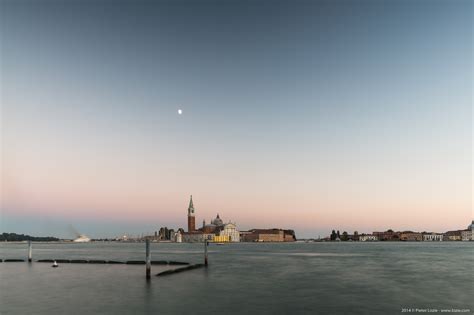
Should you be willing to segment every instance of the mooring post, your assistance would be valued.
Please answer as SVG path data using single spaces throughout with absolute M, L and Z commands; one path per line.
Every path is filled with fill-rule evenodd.
M 205 240 L 204 243 L 204 264 L 207 268 L 208 264 L 208 240 Z
M 150 279 L 151 275 L 151 258 L 150 245 L 150 241 L 147 237 L 146 242 L 146 278 L 149 279 Z
M 32 261 L 32 245 L 31 240 L 28 240 L 28 262 L 31 263 Z

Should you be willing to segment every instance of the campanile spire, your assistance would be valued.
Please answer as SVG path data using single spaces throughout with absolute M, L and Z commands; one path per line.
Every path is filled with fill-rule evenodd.
M 188 215 L 190 215 L 194 216 L 194 209 L 192 195 L 190 196 L 190 200 L 188 208 Z
M 192 196 L 191 194 L 188 209 L 188 232 L 196 231 L 195 230 L 195 209 L 194 209 Z

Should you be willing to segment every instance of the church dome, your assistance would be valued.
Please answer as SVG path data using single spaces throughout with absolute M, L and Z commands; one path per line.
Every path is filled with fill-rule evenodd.
M 217 226 L 222 226 L 223 224 L 222 218 L 221 220 L 218 213 L 216 217 L 212 222 L 212 224 L 216 225 Z
M 468 226 L 468 230 L 473 230 L 474 228 L 474 219 L 471 224 Z

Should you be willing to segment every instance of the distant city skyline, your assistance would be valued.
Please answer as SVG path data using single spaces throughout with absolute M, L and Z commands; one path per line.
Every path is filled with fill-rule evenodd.
M 332 229 L 366 231 L 393 229 L 444 231 L 459 229 L 472 221 L 472 1 L 463 1 L 197 1 L 42 1 L 1 1 L 1 85 L 1 231 L 67 237 L 69 223 L 90 237 L 109 237 L 127 233 L 153 232 L 162 226 L 185 228 L 189 194 L 194 196 L 197 224 L 218 214 L 237 223 L 241 229 L 282 227 L 295 230 L 298 237 L 307 238 L 328 235 Z

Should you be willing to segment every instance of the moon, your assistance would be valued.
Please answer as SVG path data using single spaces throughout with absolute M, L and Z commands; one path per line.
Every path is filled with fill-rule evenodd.
M 181 109 L 178 109 L 178 113 L 180 116 L 183 112 Z

